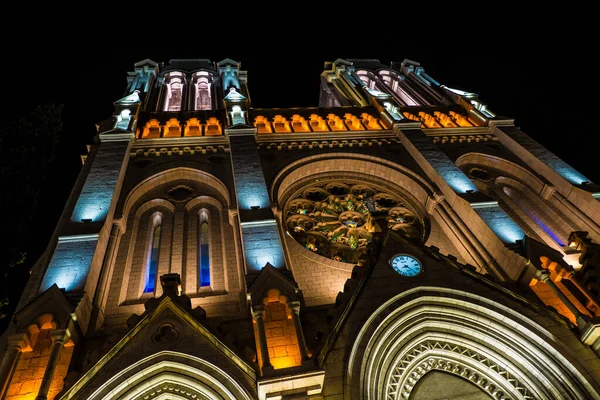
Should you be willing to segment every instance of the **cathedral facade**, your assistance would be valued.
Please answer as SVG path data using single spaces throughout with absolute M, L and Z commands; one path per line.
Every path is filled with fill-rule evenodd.
M 114 113 L 97 125 L 97 134 L 47 249 L 35 265 L 10 324 L 0 340 L 0 399 L 154 400 L 425 399 L 600 399 L 600 187 L 521 131 L 511 118 L 496 115 L 476 94 L 448 87 L 432 78 L 418 62 L 406 60 L 385 65 L 374 59 L 340 59 L 324 62 L 317 107 L 253 109 L 245 72 L 235 60 L 175 59 L 159 63 L 146 58 L 127 73 L 124 93 L 114 103 Z

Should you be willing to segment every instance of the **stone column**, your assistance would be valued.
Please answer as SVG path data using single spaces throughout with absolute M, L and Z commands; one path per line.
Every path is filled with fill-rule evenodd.
M 70 338 L 70 333 L 68 329 L 60 329 L 58 330 L 53 330 L 51 334 L 53 342 L 51 349 L 51 351 L 43 378 L 37 395 L 36 400 L 46 400 L 53 377 L 63 346 Z
M 305 340 L 301 323 L 299 315 L 300 305 L 299 301 L 292 301 L 287 304 L 290 309 L 292 314 L 294 325 L 299 347 L 302 360 L 305 360 L 309 359 L 306 347 Z
M 272 367 L 270 360 L 267 343 L 266 334 L 264 323 L 264 309 L 253 309 L 253 316 L 256 321 L 258 329 L 258 335 L 260 350 L 262 358 L 263 363 L 262 368 L 264 372 L 265 367 L 266 368 Z
M 566 278 L 574 284 L 588 300 L 596 309 L 599 313 L 600 311 L 600 306 L 595 299 L 594 296 L 591 295 L 589 291 L 585 286 L 581 284 L 575 275 L 574 272 L 569 272 Z
M 507 280 L 507 276 L 489 253 L 482 245 L 460 218 L 447 203 L 444 197 L 440 194 L 435 194 L 435 197 L 427 201 L 432 205 L 430 206 L 432 215 L 436 212 L 444 223 L 446 223 L 462 244 L 477 265 L 487 272 L 497 277 L 502 280 Z
M 551 289 L 568 309 L 572 312 L 576 319 L 578 327 L 580 325 L 579 321 L 582 319 L 582 314 L 568 298 L 562 292 L 556 285 L 552 280 L 548 271 L 544 270 L 539 270 L 535 273 L 536 278 L 547 284 Z
M 179 206 L 177 206 L 174 212 L 173 219 L 173 226 L 171 252 L 171 264 L 169 273 L 176 273 L 183 277 L 182 269 L 183 261 L 183 248 L 182 244 L 185 242 L 184 237 L 184 216 L 185 218 L 184 210 Z
M 19 360 L 22 350 L 26 347 L 27 339 L 26 334 L 19 334 L 11 335 L 8 339 L 8 347 L 1 364 L 0 365 L 0 399 L 4 399 L 7 390 L 10 384 L 12 374 Z
M 98 283 L 96 287 L 95 294 L 93 300 L 92 316 L 90 319 L 90 330 L 94 330 L 101 326 L 103 322 L 102 310 L 103 310 L 109 283 L 109 278 L 112 273 L 113 260 L 118 239 L 120 232 L 120 224 L 114 223 L 112 227 L 107 247 L 103 261 L 102 267 Z

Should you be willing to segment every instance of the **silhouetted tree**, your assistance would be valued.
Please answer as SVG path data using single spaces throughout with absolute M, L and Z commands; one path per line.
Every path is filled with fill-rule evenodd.
M 36 228 L 32 225 L 40 191 L 49 171 L 49 165 L 55 157 L 56 148 L 63 125 L 63 104 L 51 104 L 39 105 L 0 127 L 0 214 L 1 218 L 0 284 L 0 320 L 9 314 L 6 309 L 11 308 L 9 292 L 13 274 L 16 269 L 31 267 L 27 254 L 28 237 L 31 230 Z

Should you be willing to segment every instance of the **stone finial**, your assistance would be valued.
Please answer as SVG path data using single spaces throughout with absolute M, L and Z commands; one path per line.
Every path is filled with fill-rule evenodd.
M 166 295 L 175 296 L 179 296 L 181 288 L 181 279 L 179 273 L 168 273 L 170 274 L 165 274 L 160 277 L 160 281 L 163 289 L 163 293 Z

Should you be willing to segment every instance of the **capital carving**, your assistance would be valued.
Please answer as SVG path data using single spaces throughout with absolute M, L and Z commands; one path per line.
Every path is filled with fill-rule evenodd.
M 28 336 L 24 333 L 17 333 L 19 334 L 14 334 L 8 337 L 8 341 L 9 347 L 11 347 L 16 348 L 22 351 L 23 350 L 28 347 L 29 347 L 29 343 Z
M 540 269 L 535 272 L 535 278 L 543 282 L 548 282 L 546 281 L 550 280 L 550 275 L 548 271 L 546 270 Z
M 300 309 L 300 302 L 298 301 L 289 301 L 287 304 L 290 310 L 295 313 L 299 313 Z
M 238 213 L 236 209 L 228 209 L 228 213 L 229 221 L 230 224 L 235 226 L 236 222 L 236 218 L 238 215 Z
M 441 202 L 445 200 L 445 197 L 442 192 L 436 191 L 435 190 L 432 196 L 433 198 L 436 202 Z
M 69 329 L 55 329 L 51 331 L 51 337 L 54 343 L 55 342 L 62 342 L 63 344 L 69 341 L 71 337 L 71 333 L 70 333 Z
M 440 203 L 432 197 L 428 197 L 426 200 L 425 208 L 428 214 L 433 214 L 434 211 L 436 206 Z
M 252 308 L 252 315 L 255 320 L 264 319 L 265 313 L 265 311 L 263 307 L 258 307 L 258 306 Z
M 554 193 L 555 193 L 557 189 L 553 186 L 546 184 L 545 184 L 541 191 L 540 195 L 543 199 L 547 200 L 551 198 Z

